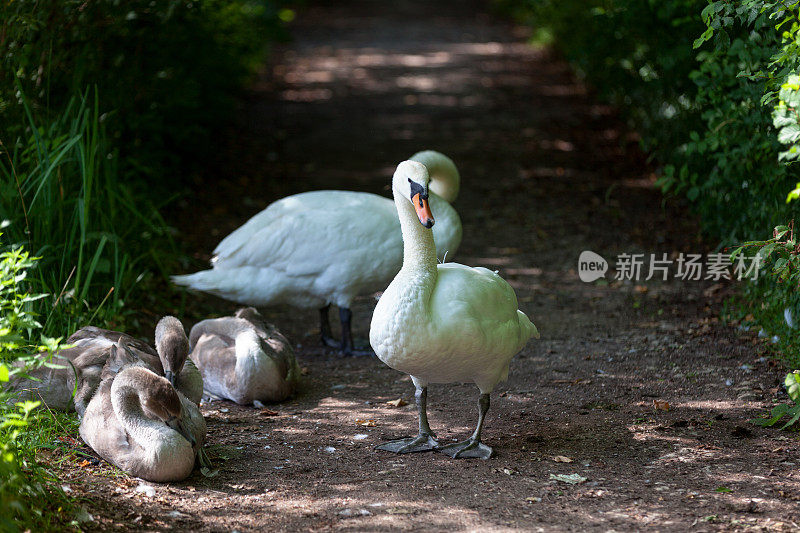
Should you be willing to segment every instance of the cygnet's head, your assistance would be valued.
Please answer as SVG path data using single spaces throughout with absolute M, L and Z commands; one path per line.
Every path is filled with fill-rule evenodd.
M 400 163 L 397 168 L 394 174 L 392 184 L 395 194 L 398 194 L 410 201 L 414 207 L 421 224 L 427 228 L 431 228 L 434 224 L 434 220 L 428 202 L 430 177 L 427 168 L 422 163 L 408 160 Z
M 183 412 L 182 403 L 177 391 L 167 379 L 141 368 L 144 372 L 139 372 L 138 380 L 141 386 L 139 396 L 143 411 L 149 418 L 161 420 L 168 426 L 179 433 L 194 447 L 196 443 L 194 436 L 185 426 L 183 422 Z
M 176 376 L 180 373 L 182 369 L 190 351 L 190 345 L 184 329 L 180 321 L 176 318 L 172 316 L 165 316 L 158 323 L 155 330 L 155 339 L 156 349 L 162 364 L 165 376 L 170 383 L 174 385 Z
M 250 321 L 251 323 L 255 323 L 263 321 L 262 315 L 253 307 L 245 307 L 237 310 L 234 316 L 240 318 Z

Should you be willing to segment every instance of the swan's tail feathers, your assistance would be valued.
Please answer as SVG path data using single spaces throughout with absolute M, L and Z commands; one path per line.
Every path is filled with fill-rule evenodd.
M 215 274 L 214 270 L 205 270 L 193 274 L 181 275 L 175 275 L 171 276 L 171 279 L 175 284 L 187 287 L 194 290 L 210 292 L 218 288 L 217 280 L 218 278 Z
M 519 321 L 523 331 L 527 331 L 526 340 L 532 338 L 540 339 L 540 334 L 537 328 L 530 320 L 522 311 L 517 310 Z

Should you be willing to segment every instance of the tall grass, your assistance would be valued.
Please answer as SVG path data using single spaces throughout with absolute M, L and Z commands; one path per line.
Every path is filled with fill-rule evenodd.
M 134 286 L 142 280 L 152 268 L 161 268 L 161 250 L 170 248 L 171 241 L 156 207 L 133 191 L 130 183 L 120 175 L 117 150 L 110 144 L 96 90 L 88 90 L 69 101 L 62 113 L 49 122 L 38 119 L 23 94 L 22 99 L 27 122 L 26 137 L 17 137 L 11 146 L 0 145 L 0 220 L 4 226 L 5 240 L 13 246 L 23 245 L 41 260 L 37 269 L 32 272 L 37 292 L 47 293 L 48 297 L 38 302 L 38 312 L 44 319 L 44 334 L 52 336 L 63 336 L 92 320 L 119 322 L 124 313 L 125 301 Z

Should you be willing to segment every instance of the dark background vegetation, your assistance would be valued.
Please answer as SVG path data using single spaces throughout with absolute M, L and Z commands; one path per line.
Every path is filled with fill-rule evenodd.
M 7 361 L 29 354 L 89 322 L 110 327 L 138 329 L 137 312 L 151 302 L 147 287 L 163 283 L 177 250 L 162 214 L 218 145 L 218 133 L 232 113 L 236 99 L 272 43 L 284 37 L 282 25 L 293 13 L 276 0 L 123 0 L 113 2 L 75 0 L 15 1 L 0 4 L 0 202 L 3 317 L 0 327 L 0 357 Z M 721 248 L 771 236 L 773 227 L 794 220 L 798 205 L 785 200 L 799 178 L 797 168 L 778 158 L 800 135 L 791 119 L 776 131 L 773 114 L 781 102 L 778 92 L 798 66 L 795 41 L 799 12 L 775 1 L 709 2 L 697 0 L 495 0 L 496 8 L 533 26 L 537 41 L 557 47 L 600 98 L 614 104 L 629 122 L 658 171 L 664 194 L 686 200 L 700 219 L 708 242 Z M 0 506 L 13 510 L 3 527 L 52 525 L 71 520 L 53 510 L 70 506 L 52 475 L 35 463 L 33 450 L 71 422 L 50 413 L 30 414 L 30 405 L 1 415 Z M 781 349 L 796 361 L 797 348 L 782 316 L 786 307 L 797 309 L 796 278 L 777 283 L 769 272 L 730 305 L 726 312 L 782 337 Z M 783 258 L 791 265 L 797 256 L 787 247 Z M 21 433 L 28 423 L 37 430 Z

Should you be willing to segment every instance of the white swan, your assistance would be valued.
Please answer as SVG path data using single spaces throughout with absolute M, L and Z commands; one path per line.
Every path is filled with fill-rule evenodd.
M 40 400 L 50 408 L 67 411 L 75 410 L 81 418 L 102 379 L 120 369 L 108 364 L 112 347 L 119 343 L 131 349 L 139 361 L 158 375 L 165 375 L 177 388 L 199 406 L 203 390 L 202 378 L 199 371 L 191 361 L 186 361 L 189 351 L 189 343 L 182 325 L 176 318 L 168 316 L 161 319 L 156 327 L 156 351 L 144 342 L 124 333 L 90 326 L 83 327 L 70 336 L 64 343 L 72 346 L 58 351 L 47 366 L 40 366 L 12 379 L 9 387 L 17 401 L 24 399 Z M 45 353 L 36 355 L 39 360 L 46 360 L 50 357 Z
M 205 422 L 196 405 L 176 390 L 166 378 L 157 375 L 143 366 L 135 364 L 126 366 L 116 374 L 102 382 L 87 408 L 79 429 L 81 438 L 103 458 L 132 475 L 154 482 L 178 481 L 187 478 L 194 467 L 196 451 L 202 447 L 206 431 Z M 122 350 L 121 345 L 112 349 L 118 351 Z
M 480 442 L 482 426 L 489 407 L 489 395 L 498 382 L 507 378 L 510 360 L 531 338 L 539 336 L 537 329 L 524 313 L 517 308 L 517 300 L 512 287 L 496 273 L 484 268 L 473 268 L 455 263 L 437 264 L 433 233 L 430 229 L 434 222 L 428 200 L 429 176 L 424 166 L 411 160 L 399 164 L 392 180 L 393 194 L 402 229 L 404 248 L 403 267 L 380 298 L 373 315 L 370 330 L 370 342 L 377 356 L 390 367 L 411 375 L 416 388 L 416 397 L 419 414 L 419 434 L 416 438 L 402 439 L 382 445 L 380 449 L 403 453 L 436 449 L 454 457 L 491 457 L 492 449 Z M 426 412 L 427 384 L 473 381 L 481 391 L 478 424 L 472 436 L 464 442 L 439 447 L 428 424 Z
M 401 268 L 403 243 L 398 220 L 391 200 L 377 195 L 359 192 L 326 190 L 297 194 L 274 202 L 224 239 L 214 251 L 211 270 L 171 277 L 175 283 L 210 293 L 241 304 L 256 306 L 287 304 L 302 308 L 320 309 L 321 336 L 324 344 L 340 348 L 344 354 L 359 354 L 352 341 L 350 305 L 356 296 L 381 291 Z M 430 202 L 440 220 L 435 232 L 438 253 L 452 255 L 460 244 L 462 232 L 461 223 L 457 213 L 449 204 L 457 195 L 460 181 L 459 174 L 452 160 L 436 151 L 422 151 L 411 158 L 427 166 L 431 177 Z M 342 342 L 337 344 L 332 338 L 328 315 L 329 304 L 338 305 L 342 331 Z
M 203 320 L 192 327 L 189 338 L 192 349 L 190 356 L 202 373 L 204 385 L 207 392 L 240 404 L 251 404 L 255 401 L 264 402 L 276 402 L 284 400 L 294 392 L 300 373 L 291 345 L 285 337 L 271 325 L 266 324 L 260 314 L 253 307 L 239 309 L 234 316 Z

